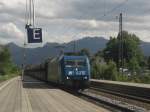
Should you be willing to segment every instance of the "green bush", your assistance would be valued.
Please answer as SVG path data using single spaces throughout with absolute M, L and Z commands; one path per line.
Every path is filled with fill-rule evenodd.
M 14 73 L 16 74 L 10 74 L 0 75 L 0 82 L 7 80 L 14 77 L 18 76 L 19 73 Z
M 104 75 L 107 67 L 104 63 L 104 65 L 98 64 L 94 64 L 92 67 L 92 78 L 100 79 L 104 79 Z
M 7 47 L 3 46 L 1 49 L 0 54 L 0 81 L 5 80 L 6 80 L 19 74 L 19 71 L 17 66 L 13 64 L 11 60 L 11 56 L 9 51 Z
M 116 64 L 112 61 L 109 61 L 108 65 L 107 63 L 107 67 L 104 73 L 104 79 L 109 80 L 116 80 L 118 75 Z
M 118 74 L 116 64 L 112 61 L 108 62 L 108 64 L 106 63 L 100 63 L 100 62 L 98 58 L 94 61 L 93 60 L 91 71 L 92 69 L 92 73 L 90 74 L 92 74 L 92 78 L 100 79 L 111 80 L 117 80 Z

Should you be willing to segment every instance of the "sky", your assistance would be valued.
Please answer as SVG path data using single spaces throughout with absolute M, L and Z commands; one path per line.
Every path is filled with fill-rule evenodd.
M 150 37 L 149 33 L 150 27 L 150 0 L 35 0 L 35 26 L 43 28 L 43 44 L 47 42 L 55 42 L 62 43 L 83 38 L 84 37 L 89 36 L 93 37 L 96 36 L 103 37 L 109 39 L 110 36 L 117 36 L 119 28 L 118 17 L 120 12 L 124 13 L 123 14 L 123 29 L 131 33 L 135 33 L 142 41 L 150 42 Z M 26 38 L 25 24 L 27 23 L 27 19 L 25 19 L 26 9 L 26 0 L 0 0 L 0 44 L 6 44 L 10 42 L 13 42 L 19 45 L 23 45 L 24 41 Z

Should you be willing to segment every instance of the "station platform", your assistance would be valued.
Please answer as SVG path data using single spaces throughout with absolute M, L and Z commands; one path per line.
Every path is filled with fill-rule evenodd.
M 0 83 L 0 112 L 108 112 L 110 111 L 102 107 L 100 107 L 92 103 L 86 101 L 73 95 L 66 92 L 60 89 L 53 87 L 42 82 L 31 78 L 30 77 L 26 77 L 24 78 L 24 82 L 22 82 L 21 77 L 17 77 L 5 82 L 4 81 L 1 85 Z

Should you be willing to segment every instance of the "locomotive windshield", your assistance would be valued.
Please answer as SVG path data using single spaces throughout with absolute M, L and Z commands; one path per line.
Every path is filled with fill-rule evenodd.
M 67 60 L 66 62 L 65 60 L 65 65 L 66 67 L 70 67 L 75 66 L 75 61 L 71 60 Z
M 77 63 L 78 67 L 82 67 L 86 66 L 86 64 L 85 60 L 78 60 Z
M 68 67 L 82 67 L 86 66 L 86 61 L 84 60 L 66 60 L 65 62 L 65 66 Z

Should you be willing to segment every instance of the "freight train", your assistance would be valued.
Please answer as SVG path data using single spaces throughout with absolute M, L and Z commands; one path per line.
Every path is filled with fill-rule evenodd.
M 25 69 L 25 75 L 28 75 L 33 77 L 44 81 L 53 83 L 63 85 L 65 86 L 74 88 L 79 89 L 84 89 L 88 87 L 89 86 L 90 72 L 90 67 L 89 60 L 87 56 L 75 56 L 61 55 L 61 56 L 53 58 L 51 58 L 45 61 L 45 62 L 38 65 L 34 65 L 26 66 Z

